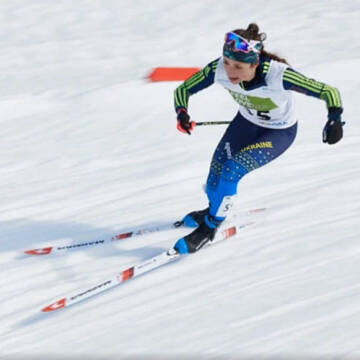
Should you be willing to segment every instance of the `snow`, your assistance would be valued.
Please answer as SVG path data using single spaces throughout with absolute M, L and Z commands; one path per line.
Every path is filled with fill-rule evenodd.
M 88 0 L 47 2 L 36 0 L 13 0 L 0 2 L 0 72 L 1 76 L 0 103 L 0 185 L 1 197 L 0 220 L 0 356 L 6 358 L 140 356 L 190 356 L 228 359 L 253 356 L 284 357 L 325 357 L 349 359 L 360 355 L 360 250 L 359 131 L 358 112 L 360 49 L 357 29 L 360 10 L 360 0 L 266 1 L 172 1 Z M 295 143 L 282 157 L 245 177 L 240 183 L 234 212 L 265 206 L 268 210 L 257 218 L 257 225 L 242 230 L 236 238 L 206 249 L 82 303 L 51 313 L 40 313 L 41 308 L 62 297 L 93 285 L 132 265 L 169 248 L 186 230 L 169 231 L 126 240 L 95 249 L 81 249 L 59 256 L 30 258 L 21 254 L 26 249 L 96 240 L 144 225 L 156 225 L 179 219 L 189 211 L 206 207 L 207 201 L 202 189 L 213 151 L 225 128 L 221 126 L 198 127 L 190 137 L 176 131 L 172 92 L 179 83 L 146 83 L 143 78 L 155 66 L 203 66 L 220 55 L 224 32 L 256 21 L 268 35 L 267 49 L 286 57 L 297 70 L 340 89 L 344 106 L 345 136 L 341 142 L 333 146 L 321 143 L 321 132 L 327 118 L 324 102 L 300 95 L 296 95 L 299 130 Z M 214 86 L 190 98 L 190 113 L 196 121 L 232 120 L 237 106 L 222 88 Z

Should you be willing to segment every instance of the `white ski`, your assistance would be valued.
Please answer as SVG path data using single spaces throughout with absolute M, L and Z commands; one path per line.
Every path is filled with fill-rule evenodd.
M 103 239 L 78 243 L 71 244 L 67 245 L 51 246 L 40 248 L 25 250 L 24 253 L 28 255 L 39 255 L 62 254 L 72 250 L 81 249 L 85 249 L 97 247 L 103 245 L 110 244 L 117 241 L 126 239 L 130 238 L 168 230 L 177 228 L 182 227 L 182 223 L 180 221 L 174 222 L 176 223 L 170 222 L 162 225 L 154 226 L 140 227 L 127 232 L 125 232 Z M 243 212 L 243 215 L 247 215 L 256 214 L 262 212 L 266 210 L 266 208 L 258 208 L 249 210 Z M 233 216 L 236 217 L 236 214 Z
M 79 302 L 94 296 L 114 287 L 128 280 L 160 267 L 184 256 L 180 254 L 172 248 L 163 252 L 156 256 L 150 258 L 145 261 L 121 271 L 108 279 L 77 293 L 76 294 L 64 297 L 42 308 L 41 312 L 49 312 L 73 305 Z M 226 239 L 236 234 L 238 230 L 247 226 L 254 224 L 254 222 L 249 222 L 235 226 L 230 226 L 222 230 L 219 230 L 213 241 L 210 242 L 206 245 L 211 245 L 215 243 Z

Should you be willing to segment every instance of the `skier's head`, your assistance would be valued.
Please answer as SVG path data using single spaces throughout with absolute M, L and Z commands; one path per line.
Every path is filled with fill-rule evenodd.
M 223 55 L 229 59 L 236 61 L 252 64 L 257 64 L 259 61 L 260 54 L 263 47 L 263 42 L 266 38 L 266 33 L 259 33 L 259 28 L 257 24 L 251 23 L 246 30 L 244 29 L 239 29 L 228 32 L 225 36 L 225 41 L 223 47 Z
M 251 81 L 255 76 L 257 67 L 259 63 L 259 59 L 263 48 L 263 42 L 267 36 L 263 33 L 259 33 L 259 27 L 255 24 L 251 23 L 246 30 L 242 29 L 238 29 L 230 32 L 225 35 L 225 41 L 223 47 L 223 56 L 224 68 L 231 83 L 238 84 L 243 81 Z

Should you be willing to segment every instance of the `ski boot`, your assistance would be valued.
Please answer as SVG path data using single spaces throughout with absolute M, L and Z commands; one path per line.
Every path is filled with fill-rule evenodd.
M 175 250 L 182 254 L 195 252 L 202 248 L 205 244 L 214 239 L 218 227 L 222 221 L 217 220 L 213 217 L 207 213 L 203 217 L 203 222 L 191 233 L 182 238 L 177 241 L 174 247 Z
M 186 227 L 195 228 L 202 224 L 204 222 L 204 218 L 205 216 L 208 212 L 209 208 L 207 208 L 203 210 L 195 211 L 191 212 L 184 217 L 180 223 L 184 226 Z

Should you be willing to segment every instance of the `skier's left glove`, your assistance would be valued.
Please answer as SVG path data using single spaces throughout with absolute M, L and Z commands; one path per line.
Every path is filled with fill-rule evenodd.
M 329 145 L 334 144 L 341 140 L 343 136 L 343 125 L 346 123 L 341 121 L 341 114 L 344 110 L 341 108 L 331 107 L 327 110 L 329 111 L 328 116 L 328 120 L 323 130 L 323 141 L 324 143 L 328 143 Z
M 181 132 L 191 135 L 191 130 L 192 132 L 195 126 L 195 122 L 194 121 L 190 121 L 190 117 L 186 110 L 187 109 L 182 108 L 177 111 L 177 129 Z

